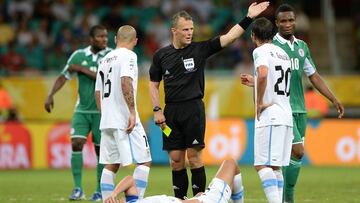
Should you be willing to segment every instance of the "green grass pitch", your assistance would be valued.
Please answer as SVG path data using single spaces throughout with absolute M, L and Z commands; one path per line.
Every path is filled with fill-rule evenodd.
M 70 170 L 14 170 L 10 171 L 2 170 L 0 173 L 0 203 L 39 203 L 62 202 L 68 202 L 68 197 L 73 187 L 71 174 Z M 318 167 L 304 166 L 301 171 L 296 193 L 296 202 L 299 203 L 353 203 L 360 202 L 360 167 L 347 168 L 339 167 Z M 170 169 L 166 166 L 153 166 L 150 173 L 149 184 L 145 195 L 165 194 L 172 195 L 171 177 Z M 256 172 L 251 166 L 243 166 L 241 168 L 245 190 L 245 202 L 258 203 L 266 203 L 265 195 L 262 190 L 260 181 Z M 85 169 L 83 176 L 83 184 L 85 192 L 88 198 L 95 190 L 95 170 L 89 169 Z M 215 174 L 218 167 L 206 167 L 208 184 L 211 177 Z M 132 168 L 121 169 L 117 176 L 117 180 L 128 174 L 132 174 Z M 190 187 L 188 196 L 192 196 Z

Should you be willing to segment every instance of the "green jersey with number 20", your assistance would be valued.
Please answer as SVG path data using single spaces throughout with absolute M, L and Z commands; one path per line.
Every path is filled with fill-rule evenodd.
M 302 84 L 302 71 L 307 75 L 305 76 L 310 76 L 316 72 L 316 68 L 311 58 L 309 49 L 306 43 L 303 41 L 294 37 L 293 43 L 281 37 L 278 32 L 273 39 L 273 43 L 283 49 L 287 53 L 290 58 L 291 62 L 291 69 L 290 92 L 290 101 L 293 114 L 294 113 L 306 113 L 303 85 Z
M 99 113 L 97 108 L 94 94 L 95 80 L 82 73 L 77 73 L 78 81 L 78 98 L 75 109 L 75 112 L 86 113 Z M 104 57 L 107 53 L 111 51 L 109 47 L 102 50 L 96 54 L 93 54 L 90 49 L 90 45 L 87 48 L 81 49 L 76 50 L 70 57 L 67 62 L 62 72 L 62 73 L 68 80 L 72 78 L 72 74 L 68 70 L 70 65 L 74 64 L 82 66 L 87 68 L 96 73 L 98 66 L 98 61 Z

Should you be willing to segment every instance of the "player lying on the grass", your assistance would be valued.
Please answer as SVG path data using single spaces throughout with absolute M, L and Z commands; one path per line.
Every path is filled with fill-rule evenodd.
M 217 173 L 209 185 L 208 189 L 203 193 L 199 193 L 194 197 L 190 199 L 184 200 L 179 199 L 175 197 L 163 195 L 150 196 L 143 199 L 139 200 L 135 182 L 132 176 L 127 176 L 121 180 L 110 197 L 105 200 L 105 203 L 163 203 L 227 203 L 231 198 L 234 203 L 242 203 L 244 195 L 243 194 L 243 190 L 242 179 L 239 168 L 235 160 L 231 159 L 223 161 L 223 162 Z M 117 197 L 124 191 L 126 200 Z

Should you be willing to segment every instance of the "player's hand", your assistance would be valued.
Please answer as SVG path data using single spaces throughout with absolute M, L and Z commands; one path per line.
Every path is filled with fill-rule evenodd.
M 260 116 L 263 111 L 270 106 L 274 104 L 272 103 L 268 103 L 270 104 L 257 104 L 256 111 L 257 111 L 256 114 L 258 122 L 260 120 Z
M 262 2 L 258 4 L 255 2 L 250 5 L 248 9 L 248 13 L 247 16 L 253 19 L 254 18 L 264 11 L 269 5 L 270 4 L 267 0 L 266 2 Z
M 240 74 L 241 84 L 251 87 L 255 86 L 254 85 L 254 77 L 252 75 L 248 74 Z
M 336 108 L 338 113 L 339 113 L 338 118 L 342 118 L 344 114 L 344 107 L 343 106 L 339 101 L 335 100 L 333 103 Z
M 154 113 L 154 120 L 155 124 L 159 126 L 162 129 L 164 129 L 166 125 L 166 119 L 162 111 L 160 110 Z
M 115 198 L 116 197 L 111 196 L 109 197 L 105 200 L 105 203 L 119 203 L 120 201 Z
M 49 113 L 51 113 L 52 108 L 53 110 L 54 104 L 53 98 L 52 96 L 48 96 L 45 102 L 45 103 L 44 107 L 45 105 L 45 110 Z
M 128 125 L 126 131 L 129 135 L 130 134 L 134 128 L 136 123 L 136 117 L 135 112 L 131 113 L 130 114 L 130 115 L 128 119 Z

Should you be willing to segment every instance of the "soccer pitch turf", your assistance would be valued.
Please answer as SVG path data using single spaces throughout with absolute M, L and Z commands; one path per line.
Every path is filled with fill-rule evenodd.
M 0 171 L 0 203 L 31 203 L 67 202 L 73 186 L 70 168 L 69 170 L 16 170 L 8 171 L 4 170 Z M 320 167 L 304 166 L 301 170 L 300 176 L 297 187 L 296 198 L 296 203 L 323 203 L 327 202 L 336 203 L 351 203 L 360 202 L 360 167 L 347 168 L 333 167 Z M 148 187 L 146 192 L 146 196 L 160 194 L 165 194 L 172 195 L 171 178 L 171 173 L 169 167 L 165 166 L 153 166 L 150 172 L 149 182 Z M 241 166 L 241 170 L 245 189 L 245 202 L 258 203 L 262 203 L 267 202 L 264 195 L 258 175 L 251 166 Z M 86 169 L 83 174 L 83 186 L 88 199 L 95 190 L 95 169 Z M 117 181 L 126 175 L 132 174 L 133 168 L 127 168 L 119 171 L 117 175 Z M 218 167 L 206 167 L 208 183 L 215 173 Z M 191 188 L 189 187 L 188 197 L 192 195 Z M 188 169 L 189 178 L 190 173 Z

